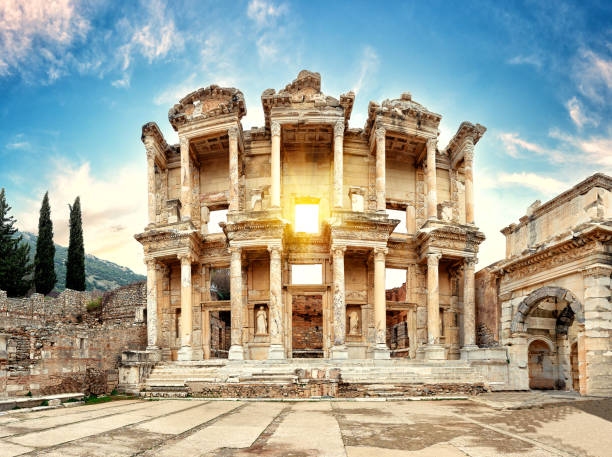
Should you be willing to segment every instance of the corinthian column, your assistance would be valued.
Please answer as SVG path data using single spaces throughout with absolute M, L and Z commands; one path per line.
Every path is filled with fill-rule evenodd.
M 344 254 L 347 248 L 343 246 L 337 246 L 332 248 L 333 267 L 333 318 L 334 340 L 333 346 L 331 349 L 333 359 L 348 359 L 348 354 L 345 343 L 346 335 L 346 306 L 345 297 Z
M 229 212 L 234 212 L 239 210 L 239 202 L 238 198 L 239 194 L 239 183 L 238 160 L 238 127 L 232 127 L 228 129 L 229 145 L 229 176 L 230 180 L 229 193 Z
M 159 349 L 157 339 L 157 263 L 154 259 L 146 260 L 147 270 L 147 351 L 156 351 Z
M 231 253 L 230 274 L 231 335 L 231 345 L 228 357 L 230 359 L 240 360 L 244 359 L 244 353 L 242 345 L 242 309 L 243 305 L 242 284 L 241 249 L 237 247 L 229 247 Z
M 154 141 L 149 138 L 146 139 L 147 165 L 148 191 L 148 223 L 151 225 L 156 223 L 156 197 L 155 174 L 155 152 L 153 148 L 152 141 Z
M 270 313 L 269 327 L 270 337 L 269 359 L 285 359 L 285 354 L 283 342 L 284 332 L 283 317 L 282 292 L 281 246 L 269 246 L 268 250 L 270 254 Z
M 385 193 L 386 179 L 386 173 L 385 142 L 385 138 L 386 132 L 384 128 L 378 128 L 375 133 L 376 145 L 376 210 L 380 212 L 386 211 L 386 197 Z
M 465 187 L 465 207 L 466 223 L 470 224 L 474 223 L 473 179 L 473 164 L 474 148 L 473 139 L 467 136 L 464 147 L 464 165 Z
M 192 260 L 190 254 L 179 254 L 179 258 L 181 265 L 181 318 L 181 347 L 178 353 L 178 360 L 192 360 L 192 296 L 191 265 Z
M 436 185 L 437 187 L 436 178 L 436 151 L 437 139 L 429 139 L 426 144 L 427 148 L 427 176 L 426 174 L 427 182 L 427 219 L 437 219 L 437 196 Z
M 343 150 L 344 126 L 344 122 L 338 120 L 334 127 L 334 208 L 343 208 Z
M 428 343 L 425 349 L 426 353 L 426 358 L 432 360 L 445 359 L 445 354 L 444 348 L 440 345 L 440 321 L 439 298 L 439 276 L 438 269 L 439 261 L 441 257 L 441 253 L 427 253 L 427 323 Z
M 463 348 L 476 348 L 475 319 L 476 321 L 475 308 L 475 296 L 474 275 L 476 259 L 474 258 L 466 258 L 464 262 L 464 286 L 463 309 L 463 329 L 464 343 Z
M 180 139 L 180 149 L 181 171 L 181 220 L 191 220 L 192 214 L 192 178 L 190 162 L 189 139 L 183 136 Z
M 375 347 L 373 351 L 373 358 L 378 359 L 386 359 L 390 358 L 390 353 L 386 343 L 386 302 L 385 279 L 385 262 L 388 248 L 374 248 L 374 309 L 375 331 Z
M 272 122 L 271 125 L 271 208 L 280 208 L 280 150 L 281 128 L 280 124 L 277 122 Z

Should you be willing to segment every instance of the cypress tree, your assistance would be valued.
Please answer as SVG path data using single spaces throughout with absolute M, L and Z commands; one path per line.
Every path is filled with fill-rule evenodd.
M 84 248 L 81 213 L 80 197 L 77 197 L 73 205 L 69 205 L 70 211 L 70 232 L 66 268 L 66 288 L 79 291 L 85 290 L 85 275 L 84 252 Z
M 0 289 L 6 291 L 8 296 L 14 297 L 25 295 L 30 288 L 31 284 L 29 277 L 32 271 L 32 265 L 29 259 L 30 248 L 26 243 L 22 243 L 22 236 L 15 236 L 17 229 L 15 226 L 16 221 L 14 217 L 9 215 L 11 208 L 6 201 L 4 187 L 0 191 Z
M 46 192 L 43 199 L 39 217 L 38 234 L 34 264 L 35 266 L 34 277 L 34 281 L 36 292 L 46 295 L 52 290 L 56 282 L 56 276 L 54 266 L 55 247 L 53 241 L 53 227 L 50 215 L 50 208 L 48 196 L 48 192 Z

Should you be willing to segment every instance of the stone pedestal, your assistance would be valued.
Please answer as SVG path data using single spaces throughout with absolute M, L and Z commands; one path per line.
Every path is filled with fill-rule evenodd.
M 463 346 L 460 351 L 460 356 L 461 360 L 470 360 L 472 359 L 471 354 L 475 353 L 475 352 L 479 351 L 479 347 L 476 345 L 470 345 L 468 346 Z
M 390 351 L 388 347 L 384 343 L 382 344 L 377 344 L 373 346 L 370 352 L 371 352 L 371 358 L 378 360 L 387 360 L 391 358 L 390 355 Z
M 424 358 L 426 361 L 445 360 L 446 358 L 446 351 L 443 345 L 437 344 L 429 344 L 424 347 Z
M 348 353 L 348 351 L 345 345 L 341 345 L 343 346 L 333 346 L 331 349 L 331 358 L 335 360 L 345 360 L 349 358 Z
M 269 350 L 268 355 L 268 359 L 271 360 L 282 360 L 286 359 L 285 351 L 283 345 L 281 344 L 271 344 Z

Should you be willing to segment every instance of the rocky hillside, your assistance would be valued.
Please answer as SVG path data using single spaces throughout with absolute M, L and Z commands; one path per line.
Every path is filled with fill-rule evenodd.
M 101 259 L 87 253 L 85 259 L 86 281 L 86 289 L 105 291 L 146 279 L 146 277 L 135 273 L 129 268 Z M 67 247 L 65 247 L 55 244 L 56 251 L 54 260 L 57 279 L 55 289 L 59 291 L 64 290 L 65 286 Z M 30 245 L 30 254 L 33 261 L 35 255 L 37 236 L 28 232 L 22 232 L 23 240 Z

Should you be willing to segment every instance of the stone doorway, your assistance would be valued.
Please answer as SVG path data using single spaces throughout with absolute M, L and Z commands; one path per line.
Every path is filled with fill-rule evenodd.
M 292 294 L 292 358 L 322 358 L 324 354 L 323 347 L 323 294 Z
M 537 339 L 529 343 L 528 353 L 529 387 L 532 389 L 555 389 L 555 369 L 553 357 L 553 352 L 550 346 L 545 341 Z
M 571 346 L 570 357 L 571 373 L 572 389 L 576 392 L 580 392 L 579 373 L 578 345 L 575 341 Z
M 209 316 L 210 322 L 210 350 L 211 358 L 228 358 L 229 349 L 231 344 L 231 315 L 230 311 L 211 311 Z

